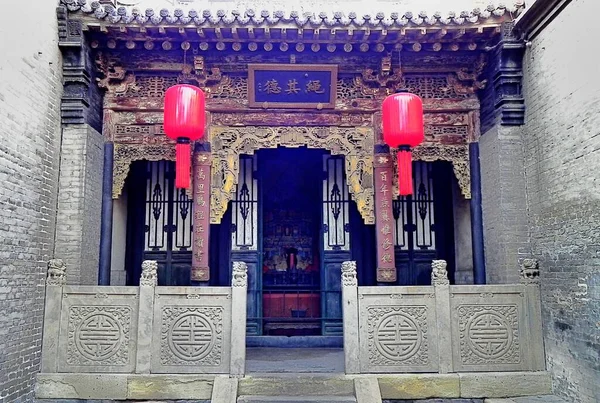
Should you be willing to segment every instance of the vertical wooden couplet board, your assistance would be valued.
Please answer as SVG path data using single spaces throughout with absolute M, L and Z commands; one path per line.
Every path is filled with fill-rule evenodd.
M 395 282 L 397 278 L 395 263 L 394 248 L 394 221 L 392 211 L 393 188 L 392 184 L 393 166 L 392 155 L 387 154 L 375 154 L 374 163 L 375 195 L 376 234 L 377 250 L 377 282 Z
M 209 254 L 210 208 L 210 176 L 211 160 L 209 152 L 195 152 L 193 156 L 193 232 L 192 259 L 191 280 L 194 282 L 206 282 L 210 280 L 209 261 Z

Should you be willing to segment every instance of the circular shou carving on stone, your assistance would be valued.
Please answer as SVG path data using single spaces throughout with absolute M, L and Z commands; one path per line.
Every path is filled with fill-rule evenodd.
M 94 313 L 85 318 L 77 328 L 75 332 L 75 345 L 80 354 L 86 358 L 93 361 L 102 361 L 111 357 L 119 351 L 123 338 L 123 331 L 118 321 L 114 318 L 107 314 L 101 313 Z
M 213 347 L 215 340 L 215 333 L 212 323 L 203 315 L 191 312 L 183 314 L 176 319 L 169 330 L 169 346 L 173 354 L 180 359 L 186 361 L 194 361 L 202 359 L 210 353 Z
M 410 358 L 418 352 L 422 342 L 422 333 L 419 327 L 412 318 L 405 314 L 400 312 L 394 312 L 383 317 L 376 328 L 375 339 L 375 344 L 378 351 L 385 357 L 394 361 L 404 361 Z
M 495 312 L 489 311 L 483 311 L 475 314 L 469 321 L 467 325 L 468 342 L 473 353 L 487 360 L 492 360 L 501 357 L 507 353 L 511 347 L 512 343 L 512 329 L 506 318 Z

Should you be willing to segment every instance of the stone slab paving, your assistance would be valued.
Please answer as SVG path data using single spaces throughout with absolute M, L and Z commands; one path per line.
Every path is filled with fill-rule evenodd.
M 344 373 L 344 355 L 343 348 L 258 348 L 248 348 L 246 354 L 246 373 Z

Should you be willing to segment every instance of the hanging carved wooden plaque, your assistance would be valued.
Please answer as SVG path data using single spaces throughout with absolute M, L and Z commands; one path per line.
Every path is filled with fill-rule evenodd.
M 250 107 L 273 108 L 302 108 L 313 109 L 334 108 L 336 99 L 337 65 L 291 65 L 269 64 L 249 64 L 248 94 Z

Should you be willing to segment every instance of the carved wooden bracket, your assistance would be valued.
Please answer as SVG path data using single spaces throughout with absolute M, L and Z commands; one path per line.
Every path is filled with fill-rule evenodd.
M 429 144 L 424 144 L 412 149 L 413 161 L 423 161 L 427 162 L 440 161 L 448 161 L 452 163 L 453 170 L 454 174 L 457 179 L 459 187 L 465 199 L 471 199 L 471 184 L 469 160 L 469 154 L 468 145 L 451 145 Z M 396 154 L 398 150 L 394 150 L 394 167 L 393 184 L 395 195 L 398 195 L 398 171 Z
M 366 224 L 374 224 L 373 155 L 374 138 L 372 129 L 365 127 L 348 128 L 338 127 L 261 127 L 257 126 L 235 127 L 214 126 L 209 129 L 212 154 L 211 207 L 211 223 L 219 223 L 226 210 L 238 180 L 240 154 L 251 154 L 262 148 L 275 148 L 279 146 L 317 148 L 329 150 L 333 155 L 345 155 L 346 178 L 351 196 L 357 204 L 358 209 Z

